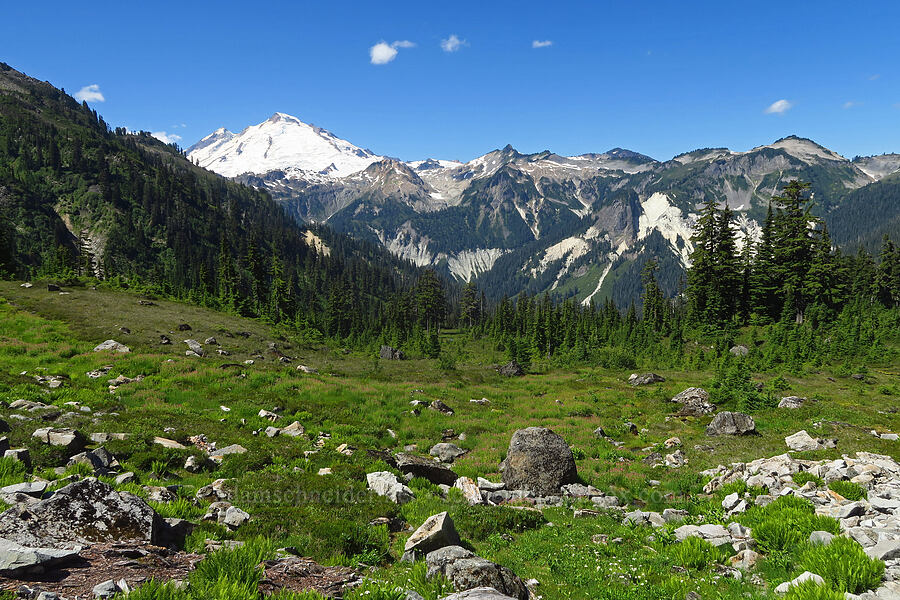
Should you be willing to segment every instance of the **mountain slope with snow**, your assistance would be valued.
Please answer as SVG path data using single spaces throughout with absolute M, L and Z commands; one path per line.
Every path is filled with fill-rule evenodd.
M 702 204 L 710 198 L 735 210 L 736 228 L 753 239 L 758 236 L 768 203 L 790 179 L 812 181 L 812 192 L 822 215 L 837 214 L 834 209 L 845 196 L 896 172 L 900 164 L 896 154 L 850 160 L 808 139 L 791 136 L 743 152 L 716 147 L 691 151 L 664 162 L 624 149 L 566 157 L 547 151 L 525 155 L 509 145 L 465 162 L 430 159 L 407 162 L 381 157 L 281 112 L 237 134 L 220 128 L 189 149 L 189 157 L 208 168 L 269 192 L 298 221 L 325 222 L 342 232 L 373 241 L 420 266 L 430 266 L 464 282 L 476 277 L 490 296 L 551 291 L 587 302 L 609 297 L 625 305 L 640 294 L 640 269 L 650 257 L 658 262 L 662 288 L 673 294 L 689 262 L 693 224 Z
M 277 113 L 260 124 L 248 127 L 237 135 L 222 127 L 186 150 L 188 158 L 203 167 L 227 177 L 233 177 L 248 173 L 260 174 L 275 170 L 283 170 L 297 177 L 313 178 L 324 176 L 334 178 L 347 176 L 362 170 L 383 158 L 337 137 L 329 131 L 307 124 L 292 116 L 282 113 Z

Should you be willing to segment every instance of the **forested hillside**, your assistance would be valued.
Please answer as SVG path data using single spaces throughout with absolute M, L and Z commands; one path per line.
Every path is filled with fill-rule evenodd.
M 307 244 L 304 231 L 264 193 L 199 169 L 186 160 L 177 147 L 163 144 L 145 132 L 133 133 L 121 128 L 111 130 L 100 115 L 51 85 L 26 76 L 0 63 L 0 270 L 20 277 L 49 276 L 65 279 L 81 275 L 126 282 L 133 287 L 277 322 L 289 322 L 342 338 L 383 329 L 387 315 L 386 304 L 394 294 L 412 288 L 418 272 L 411 264 L 369 244 L 323 229 L 315 229 L 319 251 Z

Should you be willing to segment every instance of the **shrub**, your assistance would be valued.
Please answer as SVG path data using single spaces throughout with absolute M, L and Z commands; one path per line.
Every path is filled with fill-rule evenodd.
M 796 484 L 801 485 L 801 486 L 808 482 L 812 482 L 818 487 L 822 487 L 826 484 L 821 478 L 811 474 L 810 472 L 802 471 L 792 475 L 792 478 Z
M 830 482 L 829 488 L 847 499 L 853 501 L 861 500 L 867 497 L 867 491 L 861 486 L 853 482 L 844 480 Z
M 859 594 L 867 590 L 877 588 L 883 577 L 885 566 L 882 561 L 870 558 L 856 541 L 845 537 L 836 537 L 827 545 L 816 545 L 807 550 L 802 561 L 804 568 L 820 575 L 832 589 L 853 594 Z
M 785 595 L 783 600 L 844 600 L 844 596 L 841 592 L 833 590 L 826 584 L 819 584 L 812 580 L 808 580 L 799 584 L 791 586 Z
M 126 595 L 122 594 L 118 594 L 113 598 L 116 600 L 127 598 L 129 600 L 187 600 L 191 597 L 187 591 L 177 589 L 175 585 L 171 582 L 166 582 L 154 579 L 150 579 Z
M 742 523 L 752 528 L 754 537 L 765 554 L 788 552 L 805 543 L 812 532 L 817 530 L 826 531 L 836 535 L 840 533 L 840 524 L 832 518 L 815 514 L 813 506 L 808 500 L 794 496 L 783 496 L 762 509 L 756 508 L 750 510 L 740 519 Z
M 680 543 L 672 546 L 672 558 L 677 564 L 686 568 L 695 569 L 702 569 L 718 561 L 721 556 L 720 550 L 707 541 L 697 537 L 692 537 L 687 538 Z

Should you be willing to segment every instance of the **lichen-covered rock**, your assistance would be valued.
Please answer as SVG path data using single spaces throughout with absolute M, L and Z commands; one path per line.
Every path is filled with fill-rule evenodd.
M 525 600 L 529 599 L 529 592 L 524 583 L 514 572 L 507 568 L 477 556 L 460 546 L 448 546 L 429 553 L 426 557 L 427 575 L 430 578 L 440 574 L 450 580 L 456 590 L 463 592 L 469 590 L 490 588 L 507 597 Z
M 752 417 L 743 413 L 723 411 L 717 414 L 706 430 L 707 436 L 728 435 L 746 435 L 756 433 L 755 423 Z
M 540 427 L 529 427 L 515 432 L 512 436 L 506 458 L 503 462 L 502 477 L 507 489 L 517 489 L 530 491 L 538 495 L 549 495 L 558 494 L 562 485 L 575 482 L 577 475 L 576 465 L 571 450 L 563 438 L 549 429 Z
M 444 511 L 428 518 L 408 539 L 404 547 L 404 553 L 425 554 L 446 546 L 458 545 L 460 541 L 453 522 L 446 511 Z

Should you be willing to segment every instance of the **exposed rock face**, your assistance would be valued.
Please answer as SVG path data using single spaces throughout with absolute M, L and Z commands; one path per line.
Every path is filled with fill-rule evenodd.
M 390 346 L 382 345 L 379 352 L 379 358 L 387 360 L 403 360 L 406 358 L 403 352 Z
M 657 383 L 664 382 L 666 378 L 654 373 L 646 373 L 642 374 L 632 374 L 629 378 L 628 383 L 633 386 L 647 385 Z
M 482 588 L 491 588 L 507 597 L 527 600 L 529 596 L 528 589 L 519 577 L 509 569 L 480 557 L 459 546 L 448 546 L 429 553 L 426 557 L 427 574 L 429 578 L 442 574 L 453 583 L 455 589 L 462 592 Z
M 530 427 L 515 432 L 512 437 L 506 458 L 503 462 L 503 481 L 508 489 L 522 489 L 541 495 L 558 494 L 562 485 L 575 482 L 577 475 L 575 462 L 570 448 L 561 437 L 549 429 L 540 427 Z
M 410 474 L 414 477 L 421 477 L 426 479 L 433 483 L 438 484 L 453 485 L 458 478 L 458 475 L 448 467 L 431 459 L 427 459 L 416 455 L 404 452 L 396 454 L 395 457 L 398 469 L 405 474 Z
M 410 488 L 400 482 L 394 474 L 386 471 L 367 473 L 367 480 L 368 488 L 377 494 L 385 497 L 398 504 L 403 504 L 410 501 L 414 498 L 414 494 Z
M 478 485 L 471 479 L 467 477 L 461 477 L 454 483 L 454 487 L 462 491 L 463 496 L 470 505 L 483 504 L 484 500 Z
M 515 361 L 510 361 L 510 362 L 502 366 L 498 370 L 498 374 L 508 377 L 520 377 L 525 375 L 524 369 Z
M 160 518 L 144 500 L 131 494 L 116 492 L 112 487 L 93 478 L 89 478 L 68 485 L 59 490 L 51 497 L 24 508 L 20 507 L 11 508 L 0 515 L 0 537 L 24 546 L 69 549 L 79 545 L 101 542 L 125 540 L 154 541 Z
M 752 417 L 743 413 L 725 411 L 717 414 L 706 430 L 707 436 L 728 435 L 744 435 L 756 433 L 755 423 Z
M 428 518 L 408 539 L 404 547 L 405 553 L 426 554 L 443 547 L 457 545 L 460 541 L 453 522 L 446 511 L 444 511 Z
M 86 443 L 86 439 L 78 430 L 67 428 L 43 428 L 35 431 L 31 436 L 44 443 L 53 446 L 65 448 L 69 453 L 76 453 L 83 449 Z

